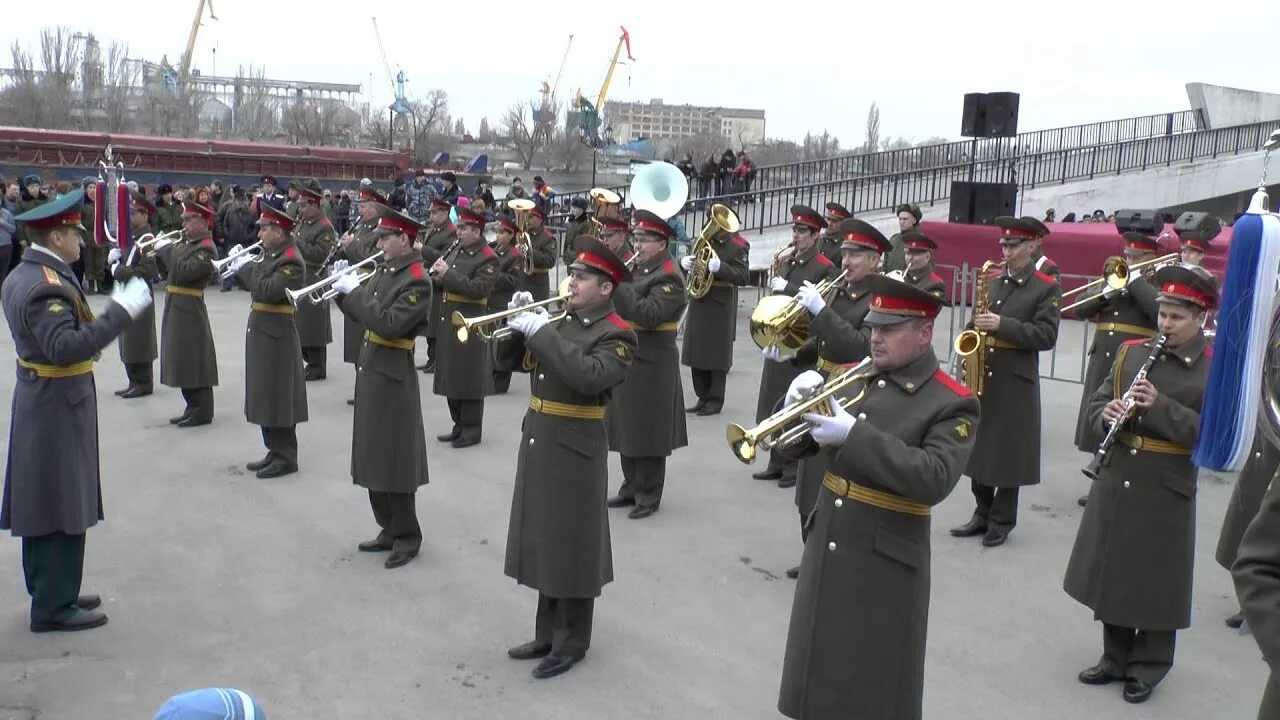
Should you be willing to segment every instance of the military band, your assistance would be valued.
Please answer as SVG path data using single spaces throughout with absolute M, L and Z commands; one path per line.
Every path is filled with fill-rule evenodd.
M 374 188 L 361 188 L 358 207 L 359 221 L 351 231 L 338 239 L 341 249 L 338 255 L 338 259 L 347 261 L 349 265 L 357 264 L 377 252 L 375 231 L 378 225 L 379 206 L 387 206 L 387 199 Z M 363 343 L 364 328 L 349 315 L 343 314 L 343 362 L 354 365 L 358 362 Z M 354 399 L 348 399 L 348 405 L 354 405 Z
M 154 305 L 152 304 L 118 337 L 119 356 L 125 369 L 128 387 L 114 392 L 118 397 L 129 399 L 152 395 L 154 388 L 153 365 L 158 356 L 157 338 Z M 111 275 L 116 283 L 126 283 L 136 276 L 150 287 L 157 277 L 156 262 L 150 254 L 139 251 L 135 253 L 131 264 L 118 248 L 112 248 L 108 254 Z M 134 242 L 151 232 L 150 224 L 156 208 L 144 194 L 136 191 L 132 193 L 130 213 L 131 235 Z
M 826 211 L 825 218 L 827 225 L 822 231 L 819 240 L 820 252 L 826 256 L 833 264 L 839 265 L 842 261 L 842 246 L 843 242 L 834 231 L 841 222 L 852 217 L 851 213 L 841 204 L 834 202 L 828 202 L 825 206 Z
M 901 239 L 903 246 L 906 264 L 906 269 L 902 280 L 937 297 L 945 300 L 947 292 L 946 281 L 935 271 L 934 256 L 937 249 L 937 243 L 929 237 L 917 231 L 911 231 L 903 234 Z
M 692 387 L 698 400 L 685 411 L 701 416 L 715 415 L 721 412 L 725 398 L 727 376 L 732 366 L 734 341 L 736 336 L 737 321 L 738 287 L 750 285 L 749 243 L 742 235 L 717 228 L 710 241 L 717 256 L 710 261 L 710 271 L 714 279 L 706 296 L 689 300 L 681 352 L 681 363 L 690 368 Z M 680 262 L 681 268 L 688 273 L 693 263 L 693 256 L 685 255 Z
M 1020 220 L 1028 227 L 1034 231 L 1035 236 L 1032 241 L 1033 249 L 1033 263 L 1036 270 L 1045 274 L 1057 281 L 1060 276 L 1060 270 L 1057 263 L 1043 253 L 1043 242 L 1050 232 L 1047 226 L 1037 218 L 1029 216 L 1021 216 Z
M 526 287 L 527 277 L 525 266 L 528 260 L 515 242 L 519 231 L 517 224 L 510 218 L 502 217 L 496 222 L 495 241 L 492 248 L 498 259 L 498 266 L 489 299 L 487 310 L 492 311 L 505 309 L 512 295 Z M 504 394 L 509 391 L 512 372 L 495 366 L 493 370 L 493 393 Z
M 306 264 L 307 280 L 321 279 L 327 271 L 326 264 L 333 259 L 337 240 L 333 227 L 321 208 L 323 189 L 315 179 L 308 179 L 296 188 L 296 225 L 292 234 L 298 250 Z M 306 368 L 305 377 L 308 382 L 327 378 L 327 346 L 333 339 L 330 305 L 328 300 L 318 303 L 303 303 L 299 305 L 295 319 Z
M 429 217 L 430 225 L 422 242 L 421 253 L 424 264 L 429 267 L 457 245 L 457 228 L 450 220 L 450 213 L 453 207 L 447 200 L 436 198 L 431 201 Z M 425 328 L 427 348 L 427 362 L 417 368 L 428 374 L 435 372 L 437 360 L 437 334 L 444 294 L 441 289 L 440 278 L 433 275 L 434 292 L 432 296 L 432 311 L 429 322 Z
M 536 205 L 529 213 L 527 229 L 531 239 L 533 272 L 528 276 L 526 290 L 532 294 L 536 302 L 547 299 L 551 293 L 550 270 L 555 267 L 557 256 L 557 242 L 555 236 L 545 225 L 546 215 L 542 206 Z
M 183 414 L 170 419 L 170 423 L 182 428 L 206 425 L 212 422 L 214 415 L 214 388 L 218 383 L 218 371 L 215 347 L 203 293 L 216 272 L 213 262 L 215 250 L 210 231 L 215 215 L 210 208 L 191 202 L 183 202 L 182 236 L 179 241 L 158 250 L 157 255 L 167 270 L 166 300 L 161 322 L 161 384 L 180 389 L 186 404 Z

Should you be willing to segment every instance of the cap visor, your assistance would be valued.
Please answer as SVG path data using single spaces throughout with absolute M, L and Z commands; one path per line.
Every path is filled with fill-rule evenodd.
M 875 310 L 870 310 L 862 321 L 864 325 L 873 326 L 885 326 L 894 325 L 914 319 L 919 319 L 915 316 L 909 316 L 886 313 Z
M 379 227 L 374 229 L 372 234 L 374 238 L 379 238 L 395 234 L 402 234 L 401 231 L 393 228 Z

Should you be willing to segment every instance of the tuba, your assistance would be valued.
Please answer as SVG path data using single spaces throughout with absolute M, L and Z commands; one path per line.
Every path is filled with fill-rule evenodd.
M 533 201 L 526 198 L 519 198 L 508 201 L 508 208 L 512 210 L 518 231 L 515 240 L 515 246 L 519 249 L 523 263 L 522 270 L 525 275 L 532 275 L 534 270 L 533 261 L 533 251 L 531 239 L 527 229 L 529 215 L 536 205 Z
M 771 346 L 777 346 L 784 357 L 793 355 L 807 342 L 812 317 L 794 296 L 778 294 L 763 297 L 752 312 L 749 323 L 749 331 L 754 342 L 761 349 Z M 818 283 L 816 288 L 828 305 L 844 283 L 847 273 L 843 272 L 837 276 Z
M 986 354 L 983 349 L 986 343 L 987 332 L 974 329 L 966 329 L 957 336 L 954 342 L 954 351 L 961 358 L 963 365 L 963 382 L 978 398 L 983 395 L 984 387 Z M 979 273 L 974 302 L 974 316 L 988 312 L 990 308 L 989 291 L 990 276 L 1003 268 L 1003 262 L 985 261 Z
M 670 163 L 659 162 L 645 165 L 635 174 L 628 190 L 628 195 L 633 208 L 649 210 L 665 220 L 679 213 L 686 204 L 689 190 L 688 181 L 680 170 Z
M 689 297 L 696 299 L 704 298 L 709 292 L 715 280 L 710 268 L 711 259 L 718 258 L 710 240 L 719 232 L 736 233 L 741 227 L 741 223 L 731 208 L 717 202 L 710 207 L 709 218 L 692 247 L 693 264 L 686 280 L 686 287 Z

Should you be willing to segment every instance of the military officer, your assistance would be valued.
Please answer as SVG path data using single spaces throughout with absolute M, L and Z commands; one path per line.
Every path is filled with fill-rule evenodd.
M 337 257 L 353 265 L 365 260 L 377 252 L 377 239 L 374 233 L 377 228 L 380 206 L 387 206 L 387 199 L 373 187 L 365 187 L 360 190 L 358 210 L 360 220 L 352 230 L 338 239 L 341 249 Z M 353 364 L 357 363 L 363 344 L 363 336 L 364 328 L 349 315 L 343 314 L 344 339 L 343 362 Z M 354 405 L 354 399 L 348 399 L 348 405 Z
M 894 234 L 890 239 L 892 250 L 883 257 L 883 272 L 906 271 L 907 265 L 903 237 L 905 233 L 917 231 L 922 217 L 922 212 L 918 206 L 909 203 L 899 205 L 895 210 L 899 225 L 899 232 Z
M 1225 569 L 1230 571 L 1236 561 L 1245 531 L 1258 512 L 1269 485 L 1280 466 L 1280 450 L 1269 442 L 1260 426 L 1256 431 L 1251 452 L 1238 477 L 1228 504 L 1216 549 L 1215 560 Z M 1243 623 L 1243 612 L 1228 617 L 1225 622 L 1230 628 L 1239 628 Z
M 907 266 L 903 280 L 945 301 L 947 286 L 942 277 L 935 272 L 934 261 L 934 254 L 937 249 L 936 241 L 917 231 L 910 231 L 901 235 Z
M 828 202 L 825 207 L 826 211 L 825 218 L 827 225 L 823 230 L 820 236 L 819 243 L 820 251 L 834 264 L 840 264 L 842 260 L 842 247 L 843 241 L 835 234 L 834 229 L 843 221 L 852 217 L 851 213 L 839 203 L 833 202 Z
M 353 483 L 368 490 L 371 508 L 381 530 L 375 539 L 358 544 L 362 552 L 392 551 L 383 565 L 389 569 L 401 567 L 417 556 L 423 538 L 414 505 L 417 488 L 428 483 L 427 454 L 417 376 L 413 362 L 414 339 L 426 322 L 430 307 L 431 285 L 414 242 L 422 226 L 407 215 L 379 205 L 378 250 L 384 252 L 384 261 L 362 287 L 356 271 L 346 272 L 345 260 L 335 264 L 334 272 L 344 272 L 343 277 L 334 281 L 333 288 L 340 293 L 336 303 L 342 312 L 353 317 L 366 331 L 357 370 L 351 468 Z
M 422 243 L 421 252 L 424 265 L 429 267 L 438 259 L 456 249 L 458 243 L 457 228 L 450 220 L 450 213 L 453 207 L 446 199 L 436 198 L 431 201 L 429 216 L 430 224 L 426 230 Z M 434 284 L 432 299 L 432 312 L 426 327 L 427 362 L 416 369 L 428 374 L 436 371 L 436 336 L 443 298 L 439 277 L 431 276 Z
M 813 509 L 787 637 L 778 708 L 785 717 L 917 720 L 921 717 L 931 572 L 930 508 L 942 502 L 956 486 L 972 447 L 979 417 L 979 403 L 968 390 L 942 370 L 932 348 L 934 322 L 942 302 L 933 295 L 891 277 L 872 275 L 866 280 L 873 299 L 863 324 L 871 327 L 871 376 L 850 389 L 867 393 L 859 404 L 844 411 L 837 402 L 827 405 L 834 416 L 806 413 L 803 418 L 812 425 L 807 453 L 826 447 L 832 458 Z M 811 370 L 797 378 L 788 396 L 822 383 L 822 377 Z
M 458 208 L 458 245 L 455 250 L 431 264 L 431 274 L 439 278 L 443 296 L 436 328 L 438 364 L 433 380 L 433 393 L 446 397 L 453 424 L 451 432 L 437 436 L 437 441 L 450 443 L 455 449 L 477 445 L 481 439 L 485 396 L 493 393 L 491 350 L 484 342 L 461 343 L 456 337 L 451 319 L 455 310 L 467 318 L 485 314 L 493 285 L 497 281 L 498 257 L 485 241 L 484 230 L 486 222 L 484 216 L 468 208 Z
M 93 373 L 94 358 L 151 304 L 151 290 L 141 278 L 117 284 L 102 316 L 95 318 L 69 266 L 80 257 L 84 229 L 80 222 L 81 189 L 16 216 L 24 226 L 29 248 L 4 282 L 0 295 L 17 357 L 17 376 L 13 392 L 5 484 L 0 505 L 0 528 L 22 539 L 23 572 L 31 602 L 29 630 L 36 632 L 85 630 L 106 624 L 107 616 L 95 609 L 102 603 L 98 595 L 80 595 L 87 529 L 103 519 L 99 467 L 96 391 Z
M 1152 352 L 1153 341 L 1138 338 L 1121 345 L 1111 371 L 1090 402 L 1090 419 L 1098 432 L 1115 422 L 1124 423 L 1090 492 L 1065 575 L 1064 589 L 1103 623 L 1103 655 L 1097 664 L 1079 673 L 1080 683 L 1099 685 L 1123 680 L 1125 702 L 1144 703 L 1173 665 L 1176 630 L 1189 627 L 1191 609 L 1197 467 L 1190 459 L 1200 426 L 1200 413 L 1212 352 L 1201 328 L 1206 312 L 1216 304 L 1217 284 L 1209 274 L 1188 267 L 1168 266 L 1156 272 L 1153 281 L 1159 289 L 1159 331 L 1166 339 L 1165 347 L 1143 381 L 1134 379 Z M 1127 418 L 1123 398 L 1128 393 L 1136 404 Z
M 149 305 L 129 328 L 122 332 L 118 340 L 120 359 L 125 368 L 128 384 L 125 389 L 115 391 L 115 395 L 127 399 L 147 396 L 153 394 L 153 364 L 158 355 L 154 305 Z M 111 275 L 117 283 L 124 283 L 135 277 L 140 278 L 149 288 L 157 276 L 155 260 L 139 250 L 135 253 L 132 265 L 122 262 L 125 258 L 119 249 L 114 248 L 108 253 Z M 150 232 L 151 221 L 156 209 L 143 192 L 134 191 L 131 195 L 130 220 L 130 232 L 134 242 Z
M 1236 593 L 1253 635 L 1270 669 L 1270 673 L 1257 716 L 1258 720 L 1272 720 L 1280 716 L 1280 614 L 1280 484 L 1272 482 L 1269 486 L 1258 513 L 1249 525 L 1240 544 L 1238 557 L 1233 567 L 1232 572 Z
M 512 219 L 503 216 L 497 221 L 496 241 L 492 247 L 498 259 L 498 268 L 488 300 L 488 311 L 498 311 L 505 309 L 512 295 L 526 286 L 525 258 L 516 243 L 518 227 Z M 510 389 L 511 371 L 502 369 L 495 366 L 493 370 L 493 393 L 504 394 Z
M 318 181 L 313 178 L 299 184 L 297 189 L 296 212 L 296 225 L 293 232 L 298 251 L 306 263 L 307 281 L 313 282 L 324 277 L 328 271 L 326 266 L 333 258 L 337 240 L 333 227 L 320 206 L 324 192 Z M 333 339 L 329 301 L 324 301 L 318 304 L 307 302 L 300 303 L 294 318 L 306 367 L 305 374 L 306 381 L 324 380 L 327 376 L 327 346 Z
M 297 290 L 306 284 L 307 272 L 305 262 L 291 235 L 296 221 L 269 205 L 264 207 L 258 222 L 258 236 L 262 244 L 262 259 L 255 263 L 245 254 L 232 261 L 236 280 L 252 293 L 245 352 L 245 414 L 248 422 L 260 426 L 267 455 L 245 466 L 259 478 L 273 478 L 296 472 L 298 468 L 296 425 L 309 419 L 302 356 L 294 319 L 295 307 L 288 300 L 285 290 Z M 310 303 L 304 299 L 299 306 Z
M 737 321 L 737 287 L 750 284 L 749 243 L 741 234 L 727 232 L 717 228 L 709 241 L 717 256 L 710 261 L 710 271 L 714 278 L 711 288 L 704 297 L 691 299 L 686 316 L 680 363 L 690 368 L 692 384 L 697 399 L 696 403 L 686 408 L 686 412 L 702 416 L 719 414 L 723 406 L 728 372 L 731 368 Z M 687 255 L 679 259 L 682 268 L 686 273 L 692 268 L 694 257 Z
M 278 210 L 285 211 L 287 202 L 286 197 L 278 192 L 278 183 L 275 177 L 270 175 L 263 175 L 260 179 L 260 190 L 254 197 L 250 207 L 256 214 L 260 214 L 264 205 L 269 205 Z
M 608 517 L 605 506 L 608 482 L 608 442 L 604 419 L 611 391 L 624 380 L 637 344 L 636 333 L 614 311 L 612 293 L 631 276 L 622 261 L 599 242 L 580 238 L 581 251 L 570 269 L 568 318 L 551 326 L 545 312 L 520 312 L 507 323 L 517 334 L 496 344 L 495 353 L 499 366 L 530 373 L 531 395 L 520 442 L 506 550 L 505 574 L 539 592 L 533 640 L 507 650 L 512 659 L 542 659 L 532 672 L 534 678 L 549 678 L 567 671 L 584 657 L 590 645 L 594 602 L 613 575 Z
M 540 204 L 530 211 L 526 229 L 531 237 L 533 273 L 528 276 L 526 289 L 534 296 L 535 302 L 550 298 L 550 270 L 555 267 L 557 245 L 555 236 L 544 225 L 546 218 L 543 208 Z
M 793 221 L 791 254 L 786 259 L 777 261 L 769 285 L 774 294 L 796 295 L 805 282 L 817 283 L 839 273 L 839 269 L 824 255 L 818 252 L 817 241 L 819 234 L 826 226 L 826 220 L 818 213 L 802 204 L 791 207 Z M 793 379 L 806 368 L 799 365 L 782 355 L 779 347 L 770 346 L 763 349 L 764 360 L 757 404 L 756 421 L 760 422 L 771 415 Z M 751 476 L 758 480 L 777 480 L 780 488 L 793 487 L 796 483 L 797 462 L 781 453 L 770 452 L 768 468 Z M 855 232 L 866 223 L 859 225 L 851 223 L 848 231 Z M 845 230 L 843 222 L 837 232 L 843 237 Z
M 981 281 L 987 283 L 990 308 L 972 319 L 971 326 L 987 333 L 985 346 L 977 350 L 985 353 L 986 373 L 982 402 L 984 422 L 967 465 L 976 505 L 971 521 L 950 531 L 955 537 L 983 536 L 982 545 L 992 548 L 1003 544 L 1016 524 L 1019 487 L 1040 483 L 1040 430 L 1039 353 L 1055 346 L 1060 318 L 1060 289 L 1055 279 L 1035 269 L 1032 258 L 1037 229 L 1018 218 L 1002 217 L 995 220 L 1004 232 L 1000 241 L 1004 267 Z
M 636 210 L 633 215 L 634 243 L 637 254 L 631 279 L 618 285 L 612 298 L 617 312 L 636 333 L 638 345 L 625 379 L 615 390 L 606 417 L 610 450 L 619 452 L 624 480 L 616 496 L 606 501 L 609 507 L 632 507 L 627 517 L 635 519 L 647 518 L 659 510 L 665 482 L 667 457 L 676 449 L 688 445 L 678 351 L 675 340 L 678 323 L 688 301 L 683 278 L 670 255 L 669 243 L 675 231 L 659 216 L 649 210 Z
M 157 254 L 167 271 L 166 301 L 161 322 L 161 384 L 180 388 L 186 404 L 183 414 L 170 419 L 171 423 L 183 428 L 210 424 L 214 415 L 214 396 L 212 388 L 219 383 L 216 352 L 204 299 L 204 290 L 217 272 L 213 263 L 215 252 L 210 230 L 215 214 L 210 208 L 188 201 L 183 203 L 183 239 L 159 250 Z
M 1212 240 L 1220 234 L 1221 228 L 1219 221 L 1206 213 L 1186 212 L 1179 217 L 1174 228 L 1181 242 L 1180 254 L 1182 263 L 1187 265 L 1202 266 L 1204 257 L 1209 250 Z
M 1032 216 L 1021 216 L 1020 220 L 1026 225 L 1033 228 L 1036 236 L 1033 241 L 1034 247 L 1034 266 L 1037 271 L 1043 272 L 1058 281 L 1060 277 L 1060 270 L 1056 263 L 1043 253 L 1043 241 L 1051 233 L 1046 225 L 1038 219 Z

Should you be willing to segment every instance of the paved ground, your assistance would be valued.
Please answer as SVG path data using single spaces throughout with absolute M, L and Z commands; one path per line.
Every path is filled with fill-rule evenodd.
M 432 483 L 417 495 L 426 541 L 422 557 L 402 570 L 385 571 L 379 557 L 356 553 L 355 545 L 376 533 L 364 495 L 348 478 L 353 373 L 335 345 L 328 381 L 308 385 L 312 421 L 300 428 L 302 472 L 281 480 L 259 481 L 241 467 L 262 454 L 258 430 L 242 420 L 242 340 L 248 296 L 212 293 L 209 297 L 222 374 L 213 426 L 179 431 L 165 421 L 182 408 L 179 393 L 166 387 L 148 399 L 125 402 L 110 395 L 124 380 L 113 346 L 97 368 L 107 521 L 89 533 L 86 591 L 103 593 L 111 624 L 86 634 L 55 636 L 29 634 L 17 539 L 0 544 L 0 719 L 147 718 L 173 692 L 214 684 L 237 685 L 258 697 L 274 720 L 345 718 L 389 720 L 431 718 L 772 718 L 794 583 L 782 577 L 801 552 L 792 493 L 751 479 L 724 444 L 724 426 L 752 420 L 760 360 L 742 328 L 724 414 L 690 421 L 691 446 L 672 458 L 663 512 L 642 522 L 612 515 L 616 578 L 597 605 L 594 645 L 586 661 L 566 677 L 532 681 L 529 664 L 507 660 L 504 649 L 531 636 L 535 594 L 504 577 L 502 563 L 517 442 L 528 385 L 487 402 L 484 445 L 458 452 L 429 440 Z M 991 550 L 949 537 L 946 529 L 967 519 L 972 506 L 966 479 L 935 512 L 933 594 L 925 716 L 950 719 L 1077 718 L 1253 718 L 1266 671 L 1256 646 L 1221 623 L 1236 607 L 1228 577 L 1211 559 L 1232 478 L 1202 474 L 1193 627 L 1180 635 L 1176 668 L 1145 707 L 1126 706 L 1117 687 L 1085 688 L 1073 678 L 1100 654 L 1101 631 L 1088 612 L 1061 592 L 1061 581 L 1081 511 L 1074 500 L 1087 489 L 1079 470 L 1088 459 L 1070 446 L 1080 386 L 1045 382 L 1044 484 L 1023 493 L 1021 523 L 1006 547 Z M 429 436 L 446 429 L 447 410 L 425 382 L 421 388 Z M 1065 327 L 1062 364 L 1078 363 L 1082 327 Z M 0 372 L 0 391 L 12 389 L 12 375 Z M 13 356 L 7 332 L 0 357 Z

